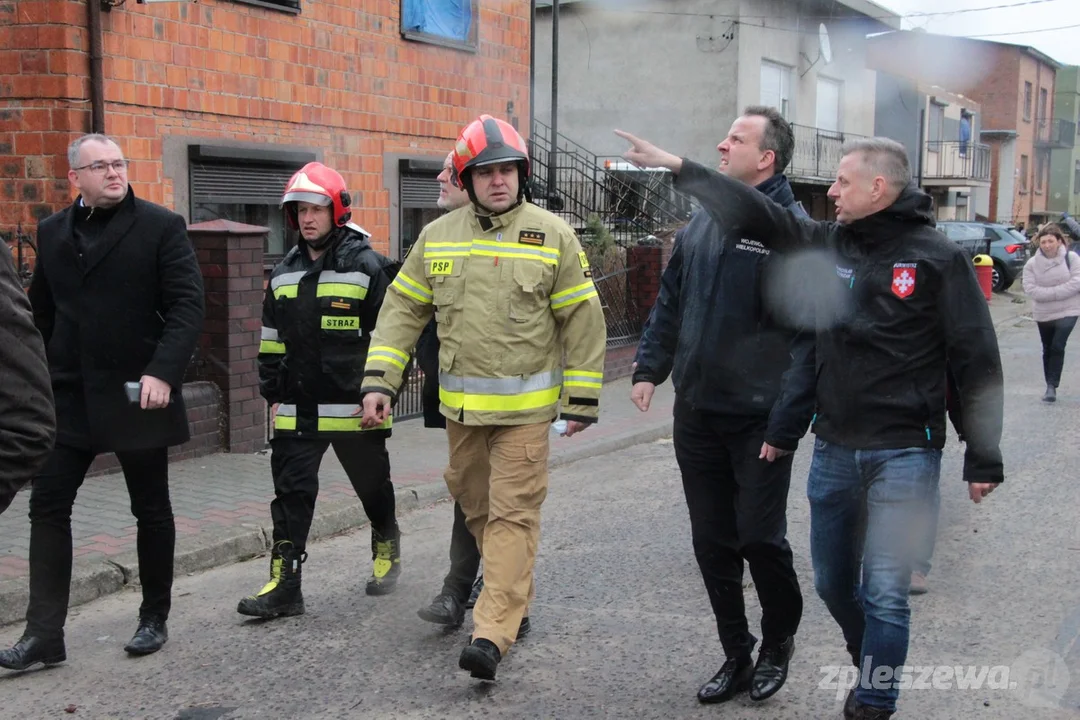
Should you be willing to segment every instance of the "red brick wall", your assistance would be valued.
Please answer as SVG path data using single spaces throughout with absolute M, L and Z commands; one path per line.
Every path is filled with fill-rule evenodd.
M 385 249 L 390 226 L 390 196 L 383 186 L 383 153 L 408 152 L 442 157 L 462 126 L 482 111 L 504 116 L 511 100 L 517 117 L 528 118 L 529 3 L 519 0 L 485 0 L 479 4 L 479 52 L 471 53 L 400 39 L 397 0 L 304 0 L 300 16 L 221 0 L 141 5 L 131 1 L 103 15 L 106 131 L 116 137 L 133 163 L 129 178 L 140 197 L 172 207 L 176 183 L 188 179 L 166 177 L 162 162 L 162 138 L 176 133 L 203 141 L 239 140 L 307 146 L 325 151 L 324 160 L 344 174 L 350 188 L 359 190 L 354 216 Z M 9 234 L 20 221 L 27 228 L 70 201 L 65 154 L 67 143 L 90 128 L 86 4 L 64 0 L 0 0 L 0 178 L 0 231 Z

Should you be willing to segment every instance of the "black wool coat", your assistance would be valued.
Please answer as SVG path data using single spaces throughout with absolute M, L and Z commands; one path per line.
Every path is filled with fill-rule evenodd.
M 181 390 L 183 378 L 201 332 L 205 309 L 202 276 L 182 217 L 165 208 L 137 198 L 131 189 L 99 236 L 80 254 L 74 231 L 79 201 L 41 222 L 38 228 L 38 255 L 29 294 L 35 322 L 45 341 L 56 404 L 57 441 L 102 452 L 150 449 L 182 444 L 191 437 Z M 172 386 L 172 402 L 166 409 L 144 410 L 128 401 L 123 384 L 138 381 L 144 375 L 154 376 Z

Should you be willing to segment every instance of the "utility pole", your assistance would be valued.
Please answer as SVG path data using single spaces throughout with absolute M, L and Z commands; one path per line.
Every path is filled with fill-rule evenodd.
M 549 198 L 554 196 L 557 180 L 558 144 L 558 87 L 559 65 L 559 34 L 560 0 L 552 0 L 552 66 L 551 89 L 551 115 L 550 119 L 551 137 L 548 160 L 548 183 L 547 194 Z

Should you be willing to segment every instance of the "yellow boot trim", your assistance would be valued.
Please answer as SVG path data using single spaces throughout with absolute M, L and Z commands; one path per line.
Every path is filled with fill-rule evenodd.
M 373 564 L 373 574 L 376 579 L 380 580 L 386 577 L 393 567 L 393 562 L 392 558 L 393 552 L 393 548 L 392 541 L 376 542 L 376 557 Z
M 280 583 L 282 576 L 284 558 L 278 557 L 272 560 L 270 578 L 269 582 L 259 591 L 255 597 L 258 597 L 269 593 L 275 589 Z

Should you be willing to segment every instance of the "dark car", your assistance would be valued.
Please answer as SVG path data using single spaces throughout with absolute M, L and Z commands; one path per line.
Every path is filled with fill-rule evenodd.
M 965 248 L 973 256 L 980 254 L 989 254 L 993 260 L 993 291 L 1001 293 L 1008 289 L 1022 272 L 1024 265 L 1029 257 L 1029 243 L 1023 235 L 1014 229 L 1001 224 L 982 222 L 940 221 L 937 226 L 947 237 Z

